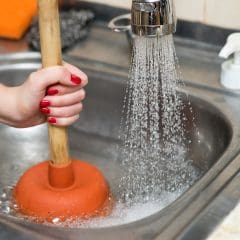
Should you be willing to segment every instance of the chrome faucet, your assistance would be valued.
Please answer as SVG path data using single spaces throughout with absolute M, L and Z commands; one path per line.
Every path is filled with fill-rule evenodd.
M 126 14 L 115 18 L 109 23 L 109 27 L 116 31 L 127 31 L 128 35 L 134 34 L 140 36 L 154 37 L 167 35 L 176 32 L 176 21 L 174 5 L 173 0 L 133 0 L 132 3 L 131 14 Z M 128 21 L 128 25 L 125 24 L 127 19 Z M 124 24 L 121 24 L 122 21 Z
M 150 37 L 167 35 L 176 31 L 176 21 L 174 7 L 173 0 L 133 0 L 132 4 L 131 15 L 131 24 L 132 32 L 137 35 L 142 36 L 148 36 Z

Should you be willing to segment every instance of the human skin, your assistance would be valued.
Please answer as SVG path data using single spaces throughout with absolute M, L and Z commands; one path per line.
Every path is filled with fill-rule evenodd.
M 85 99 L 85 92 L 83 88 L 88 82 L 87 75 L 74 66 L 66 63 L 62 66 L 57 66 L 40 69 L 35 72 L 31 73 L 24 83 L 22 85 L 14 87 L 10 87 L 0 84 L 0 122 L 17 128 L 25 128 L 41 124 L 47 121 L 51 124 L 58 126 L 68 126 L 74 123 L 78 119 L 83 107 L 82 101 Z

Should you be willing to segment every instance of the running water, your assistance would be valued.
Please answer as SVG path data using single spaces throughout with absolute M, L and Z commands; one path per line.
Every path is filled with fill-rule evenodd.
M 123 117 L 121 125 L 121 139 L 123 144 L 120 149 L 120 153 L 122 165 L 125 169 L 125 175 L 121 181 L 120 187 L 123 199 L 129 203 L 140 201 L 146 201 L 159 199 L 160 194 L 164 191 L 176 191 L 178 188 L 187 187 L 196 179 L 196 172 L 190 160 L 186 161 L 186 153 L 188 141 L 184 126 L 186 119 L 182 97 L 177 90 L 181 84 L 177 66 L 179 66 L 177 59 L 172 34 L 167 36 L 152 38 L 136 37 L 134 42 L 129 81 L 124 102 Z
M 85 228 L 94 228 L 124 224 L 145 218 L 159 211 L 171 203 L 196 181 L 201 174 L 199 170 L 193 166 L 192 161 L 187 159 L 186 154 L 189 141 L 187 134 L 185 124 L 187 120 L 184 109 L 187 103 L 183 101 L 182 97 L 177 90 L 182 83 L 179 78 L 178 63 L 175 51 L 172 34 L 164 37 L 154 38 L 135 37 L 133 47 L 132 58 L 129 81 L 124 102 L 123 114 L 121 126 L 121 135 L 122 145 L 120 148 L 120 157 L 121 165 L 124 170 L 125 174 L 120 180 L 119 187 L 115 196 L 116 203 L 112 213 L 106 217 L 99 217 L 89 220 L 70 220 L 61 224 L 58 218 L 52 220 L 52 225 Z M 5 187 L 0 193 L 0 214 L 5 214 L 28 220 L 36 221 L 36 219 L 27 218 L 18 213 L 17 207 L 12 201 L 12 187 Z M 6 170 L 2 176 L 5 179 L 8 174 Z M 14 173 L 19 172 L 18 169 L 14 169 Z M 116 186 L 111 190 L 116 191 Z M 187 109 L 192 109 L 188 105 Z

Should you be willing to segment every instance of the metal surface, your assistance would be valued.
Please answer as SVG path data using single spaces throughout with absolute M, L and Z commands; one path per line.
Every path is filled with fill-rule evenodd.
M 38 239 L 40 234 L 42 239 L 141 239 L 174 239 L 208 204 L 233 176 L 233 172 L 239 170 L 235 168 L 227 172 L 227 167 L 239 153 L 240 127 L 239 129 L 240 113 L 231 105 L 239 99 L 233 95 L 221 93 L 209 88 L 202 89 L 193 85 L 185 87 L 182 93 L 190 93 L 185 97 L 186 105 L 185 110 L 196 124 L 187 126 L 192 142 L 188 153 L 194 164 L 205 172 L 204 176 L 192 187 L 179 198 L 164 209 L 149 217 L 132 223 L 114 227 L 95 229 L 65 229 L 57 227 L 49 227 L 21 220 L 5 215 L 0 215 L 0 222 L 3 226 L 0 233 L 0 238 L 19 239 L 20 235 L 30 239 Z M 76 57 L 65 57 L 66 60 L 78 66 L 88 74 L 90 81 L 87 90 L 87 98 L 85 104 L 84 111 L 81 115 L 81 120 L 70 129 L 70 144 L 72 155 L 84 159 L 97 165 L 104 173 L 111 184 L 113 191 L 117 188 L 117 180 L 121 172 L 117 160 L 115 145 L 117 141 L 122 102 L 126 85 L 127 71 L 114 69 L 111 65 L 106 65 L 91 61 L 85 61 Z M 0 130 L 1 143 L 0 148 L 1 157 L 0 162 L 0 187 L 14 184 L 25 169 L 35 163 L 47 158 L 47 137 L 44 125 L 28 129 L 16 129 L 1 125 Z M 39 67 L 40 59 L 38 54 L 23 54 L 19 55 L 10 55 L 0 56 L 0 81 L 8 85 L 16 85 L 23 81 L 31 71 Z M 12 178 L 8 173 L 15 171 L 16 178 Z M 188 98 L 191 103 L 193 112 L 189 111 Z M 216 181 L 222 173 L 221 181 Z
M 130 31 L 131 29 L 131 14 L 123 14 L 125 15 L 121 15 L 114 18 L 109 22 L 108 27 L 114 31 L 117 32 L 121 32 Z
M 183 232 L 179 235 L 178 239 L 186 240 L 190 240 L 194 239 L 194 236 L 198 236 L 197 240 L 203 240 L 207 238 L 212 231 L 217 225 L 221 223 L 224 218 L 235 208 L 236 204 L 239 204 L 240 194 L 240 187 L 239 189 L 240 181 L 240 175 L 238 171 L 240 164 L 240 158 L 239 156 L 226 168 L 225 172 L 231 173 L 235 177 L 231 181 L 226 183 L 226 187 L 221 189 L 220 189 L 219 193 L 215 199 L 199 214 Z M 218 179 L 215 183 L 220 183 L 221 185 L 221 181 L 224 177 L 223 173 Z M 234 229 L 231 229 L 231 232 L 234 232 Z
M 174 33 L 176 32 L 176 19 L 175 14 L 174 5 L 172 0 L 154 0 L 150 1 L 138 0 L 133 0 L 131 10 L 131 14 L 125 14 L 112 19 L 109 23 L 108 27 L 117 32 L 126 32 L 130 39 L 134 38 L 134 35 L 150 37 L 162 36 Z
M 131 24 L 133 33 L 139 36 L 144 36 L 151 37 L 167 35 L 176 32 L 176 20 L 173 1 L 171 0 L 133 0 L 132 4 L 131 15 Z
M 132 41 L 134 37 L 134 35 L 132 31 L 131 22 L 131 14 L 125 14 L 118 16 L 114 18 L 108 23 L 108 27 L 114 31 L 117 32 L 125 32 L 130 45 L 132 44 Z

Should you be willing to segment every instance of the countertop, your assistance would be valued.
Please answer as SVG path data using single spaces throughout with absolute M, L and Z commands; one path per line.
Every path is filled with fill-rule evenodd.
M 240 225 L 239 227 L 240 219 L 240 204 L 238 204 L 236 208 L 232 211 L 214 232 L 208 239 L 209 240 L 239 240 L 240 238 Z

